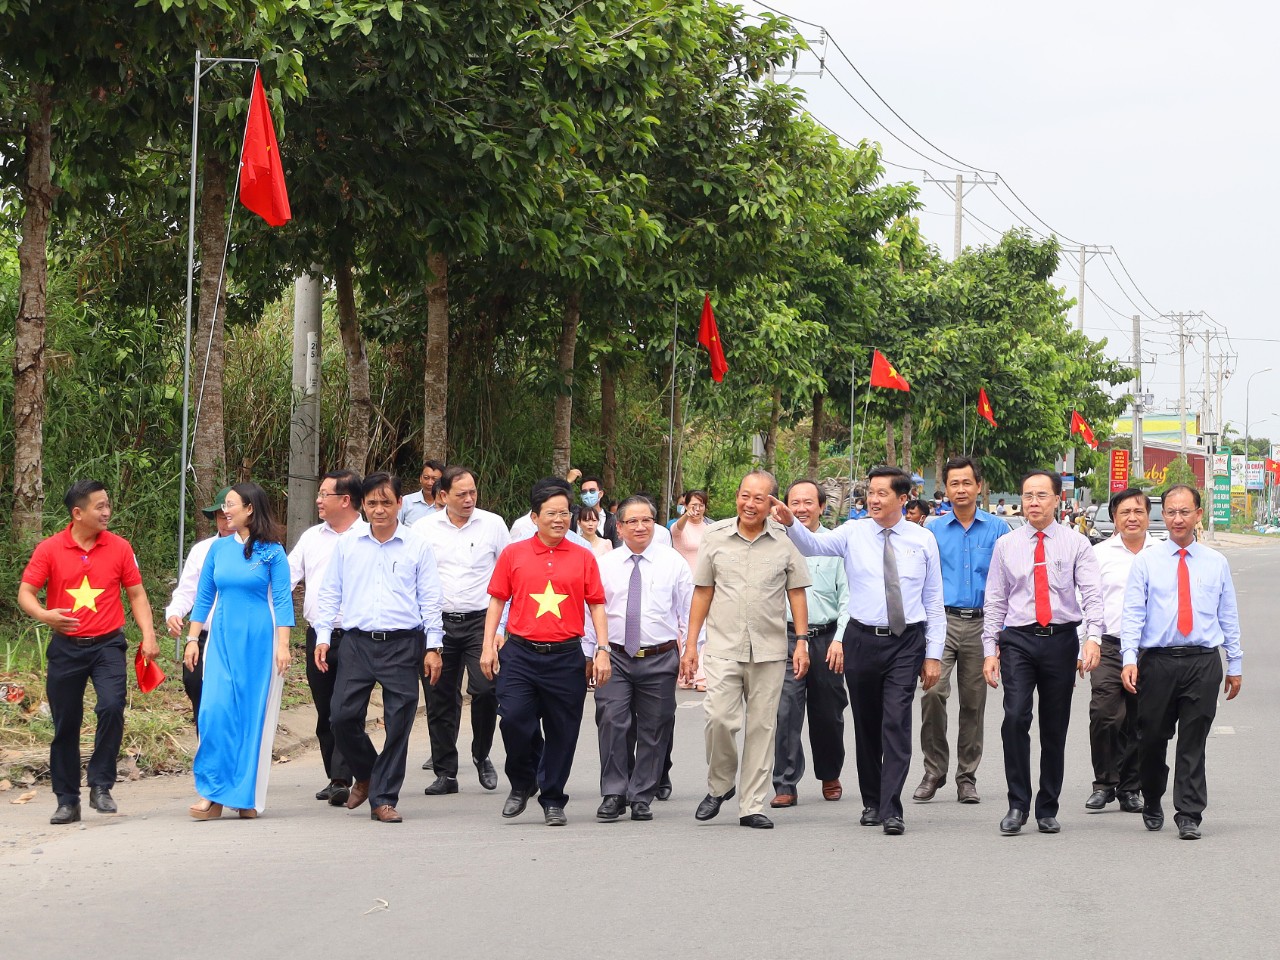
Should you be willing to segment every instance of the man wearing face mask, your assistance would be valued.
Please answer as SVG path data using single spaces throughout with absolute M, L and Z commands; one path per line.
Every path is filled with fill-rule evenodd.
M 572 529 L 578 531 L 579 517 L 582 507 L 598 507 L 604 502 L 604 493 L 599 476 L 585 476 L 580 483 L 580 505 L 572 506 Z M 621 546 L 621 540 L 617 527 L 616 517 L 606 511 L 602 519 L 597 535 L 610 541 L 615 549 Z

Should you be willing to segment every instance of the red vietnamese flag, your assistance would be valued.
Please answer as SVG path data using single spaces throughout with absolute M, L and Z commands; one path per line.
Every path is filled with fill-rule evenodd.
M 909 384 L 898 372 L 893 364 L 889 362 L 876 348 L 873 353 L 870 381 L 870 386 L 907 391 L 911 390 Z
M 722 381 L 729 368 L 722 347 L 719 333 L 709 295 L 705 295 L 698 336 L 698 341 L 709 353 L 711 365 L 711 378 L 718 383 Z
M 244 206 L 261 217 L 272 226 L 282 226 L 292 218 L 273 122 L 259 73 L 255 71 L 254 81 L 247 121 L 239 176 L 239 197 Z
M 1079 434 L 1084 443 L 1092 449 L 1097 449 L 1098 445 L 1094 437 L 1093 432 L 1085 420 L 1081 417 L 1077 411 L 1073 410 L 1071 419 L 1070 432 L 1073 435 Z
M 994 417 L 992 408 L 984 388 L 980 388 L 978 400 L 978 414 L 990 424 L 994 428 L 999 427 Z

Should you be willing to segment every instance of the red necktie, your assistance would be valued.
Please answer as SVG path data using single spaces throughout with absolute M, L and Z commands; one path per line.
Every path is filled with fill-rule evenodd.
M 1045 546 L 1045 538 L 1046 534 L 1042 531 L 1037 531 L 1037 543 L 1034 555 L 1033 580 L 1034 586 L 1036 619 L 1040 626 L 1048 626 L 1052 620 L 1052 610 L 1051 606 Z
M 1184 636 L 1188 636 L 1192 631 L 1194 619 L 1193 614 L 1189 569 L 1186 559 L 1188 552 L 1185 548 L 1177 551 L 1180 558 L 1178 572 L 1178 619 L 1177 623 L 1178 631 Z

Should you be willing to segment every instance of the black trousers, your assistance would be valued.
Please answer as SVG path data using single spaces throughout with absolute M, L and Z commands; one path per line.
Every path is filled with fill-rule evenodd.
M 899 636 L 877 636 L 874 631 L 851 621 L 845 631 L 845 675 L 849 690 L 855 734 L 855 755 L 863 806 L 878 810 L 882 817 L 903 817 L 901 794 L 910 766 L 912 704 L 925 653 L 925 630 L 923 624 L 912 624 Z
M 1206 654 L 1180 656 L 1149 648 L 1139 654 L 1138 707 L 1138 741 L 1140 775 L 1144 802 L 1148 809 L 1157 810 L 1168 785 L 1167 745 L 1177 730 L 1173 800 L 1176 813 L 1191 817 L 1198 825 L 1207 804 L 1207 786 L 1205 770 L 1205 747 L 1216 713 L 1218 695 L 1223 679 L 1221 656 L 1216 649 Z
M 585 662 L 580 643 L 575 640 L 565 641 L 562 648 L 541 655 L 510 637 L 499 653 L 500 668 L 496 681 L 500 726 L 506 753 L 505 772 L 513 790 L 540 790 L 539 802 L 545 807 L 564 807 L 568 799 L 565 788 L 570 774 L 583 714 L 586 691 Z
M 327 656 L 328 672 L 321 672 L 315 664 L 316 631 L 308 626 L 306 634 L 306 676 L 316 711 L 316 734 L 326 773 L 331 781 L 348 782 L 352 779 L 352 773 L 342 752 L 337 748 L 331 725 L 332 702 L 337 676 L 337 666 L 343 641 L 344 631 L 337 629 L 333 631 Z
M 423 667 L 424 648 L 421 634 L 394 640 L 376 641 L 366 633 L 348 630 L 344 633 L 342 654 L 338 662 L 331 706 L 331 725 L 337 749 L 341 750 L 355 779 L 370 781 L 369 798 L 371 806 L 396 805 L 405 774 L 408 744 L 418 704 L 418 686 Z M 376 751 L 365 729 L 368 701 L 375 683 L 381 685 L 384 712 L 385 738 L 381 753 Z
M 201 630 L 198 639 L 198 656 L 196 666 L 194 670 L 188 668 L 184 660 L 182 670 L 182 680 L 184 691 L 192 705 L 193 711 L 193 720 L 198 735 L 199 731 L 198 718 L 203 683 L 204 655 L 208 634 L 208 630 Z
M 457 778 L 459 766 L 458 741 L 463 700 L 462 681 L 464 669 L 471 698 L 472 759 L 481 760 L 489 757 L 497 722 L 497 699 L 494 681 L 486 678 L 480 668 L 485 620 L 483 616 L 459 624 L 445 619 L 442 656 L 443 664 L 441 675 L 434 688 L 423 680 L 434 770 L 435 774 Z
M 999 635 L 1000 671 L 1003 684 L 1005 716 L 1001 728 L 1009 806 L 1023 811 L 1032 810 L 1030 731 L 1033 712 L 1033 699 L 1038 693 L 1040 745 L 1040 780 L 1034 808 L 1034 818 L 1056 817 L 1064 775 L 1066 741 L 1077 659 L 1079 654 L 1077 630 L 1073 628 L 1048 636 L 1038 636 L 1028 630 L 1007 627 Z
M 97 700 L 94 710 L 97 718 L 94 746 L 86 773 L 89 787 L 113 788 L 116 780 L 118 758 L 123 736 L 126 683 L 126 641 L 122 631 L 115 638 L 82 648 L 58 634 L 53 634 L 47 649 L 46 693 L 55 732 L 49 751 L 52 788 L 60 804 L 77 804 L 80 796 L 80 737 L 83 718 L 83 703 L 87 682 L 92 681 Z
M 788 627 L 788 657 L 776 728 L 773 784 L 776 792 L 794 795 L 807 766 L 802 743 L 802 732 L 807 713 L 810 745 L 812 750 L 815 776 L 820 781 L 839 779 L 845 758 L 844 733 L 844 711 L 849 703 L 842 675 L 831 670 L 826 663 L 827 652 L 835 636 L 836 623 L 808 636 L 809 673 L 800 680 L 795 679 L 792 660 L 798 640 L 793 631 Z
M 1123 794 L 1138 793 L 1140 786 L 1137 757 L 1137 697 L 1124 689 L 1121 678 L 1122 658 L 1118 641 L 1104 636 L 1099 666 L 1090 674 L 1091 694 L 1089 713 L 1089 734 L 1094 775 L 1093 790 L 1113 791 Z

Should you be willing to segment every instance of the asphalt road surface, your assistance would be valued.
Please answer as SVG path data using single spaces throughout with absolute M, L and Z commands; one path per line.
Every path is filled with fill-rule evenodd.
M 1136 814 L 1084 811 L 1092 780 L 1087 741 L 1088 681 L 1076 686 L 1059 836 L 1000 837 L 996 826 L 1006 807 L 999 735 L 1000 694 L 987 702 L 987 756 L 979 772 L 980 806 L 959 805 L 950 781 L 930 804 L 907 803 L 905 837 L 860 827 L 850 722 L 844 800 L 824 803 L 815 780 L 803 783 L 797 808 L 771 812 L 778 828 L 767 832 L 739 828 L 733 802 L 710 824 L 695 823 L 692 811 L 705 792 L 700 694 L 681 693 L 671 801 L 654 804 L 655 821 L 597 823 L 598 757 L 589 702 L 570 788 L 567 828 L 547 828 L 535 803 L 513 822 L 498 815 L 508 784 L 486 793 L 468 766 L 459 795 L 425 798 L 426 724 L 417 727 L 398 825 L 372 823 L 367 812 L 331 809 L 312 798 L 325 779 L 316 752 L 273 768 L 267 812 L 257 821 L 193 822 L 184 814 L 193 797 L 189 778 L 157 779 L 118 785 L 119 816 L 101 817 L 85 805 L 81 826 L 49 828 L 53 803 L 46 787 L 26 806 L 0 802 L 0 955 L 62 958 L 411 956 L 437 958 L 754 958 L 899 957 L 962 958 L 1274 958 L 1280 955 L 1280 838 L 1273 809 L 1280 761 L 1280 655 L 1273 637 L 1280 614 L 1280 544 L 1229 548 L 1242 608 L 1245 660 L 1242 695 L 1221 704 L 1208 748 L 1210 799 L 1201 842 L 1180 842 L 1171 820 L 1161 833 L 1147 833 Z M 922 774 L 917 751 L 906 795 Z M 501 773 L 500 738 L 493 757 Z

